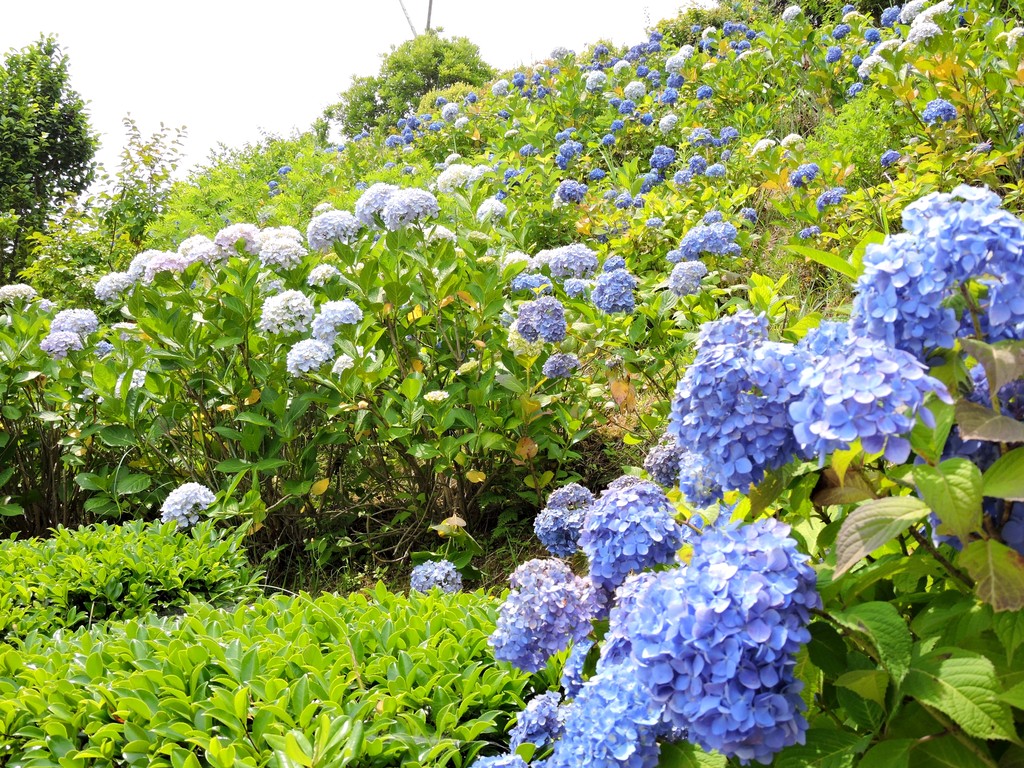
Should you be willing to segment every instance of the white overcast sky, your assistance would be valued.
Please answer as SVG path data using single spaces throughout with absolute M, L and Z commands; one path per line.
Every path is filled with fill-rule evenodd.
M 90 120 L 104 144 L 97 158 L 112 172 L 125 139 L 121 119 L 129 113 L 147 137 L 162 124 L 188 127 L 185 166 L 203 162 L 218 143 L 235 146 L 260 139 L 261 131 L 282 135 L 308 128 L 326 105 L 348 86 L 353 75 L 376 74 L 381 55 L 412 36 L 399 0 L 336 0 L 332 3 L 297 0 L 270 3 L 263 0 L 180 0 L 171 4 L 117 0 L 7 0 L 0 16 L 0 52 L 26 46 L 42 33 L 55 34 L 69 57 L 72 85 L 89 103 Z M 579 50 L 600 38 L 630 44 L 642 41 L 646 26 L 676 13 L 680 6 L 696 0 L 511 0 L 434 0 L 432 26 L 443 27 L 445 35 L 464 35 L 480 46 L 484 60 L 501 69 L 542 59 L 557 45 Z M 416 29 L 425 26 L 428 0 L 404 0 Z

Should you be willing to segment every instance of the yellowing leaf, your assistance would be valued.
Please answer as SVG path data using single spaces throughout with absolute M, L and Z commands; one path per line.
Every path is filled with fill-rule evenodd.
M 523 437 L 518 442 L 515 451 L 516 455 L 525 460 L 531 459 L 537 455 L 538 449 L 537 443 L 531 437 Z
M 329 485 L 329 478 L 323 478 L 312 485 L 309 493 L 313 496 L 319 496 L 326 492 Z
M 236 410 L 237 406 L 233 404 L 223 404 L 217 407 L 218 412 L 230 412 Z
M 252 405 L 256 403 L 260 398 L 261 394 L 260 390 L 253 388 L 247 398 L 243 401 L 245 405 Z
M 457 292 L 457 296 L 464 302 L 472 308 L 477 309 L 479 305 L 473 297 L 466 291 L 462 290 Z
M 411 362 L 411 366 L 416 373 L 422 373 L 424 369 L 424 366 L 422 361 L 418 359 L 413 359 Z
M 409 322 L 413 322 L 418 319 L 422 317 L 424 313 L 422 305 L 417 304 L 412 311 L 408 312 L 407 318 Z
M 486 474 L 478 470 L 470 470 L 466 476 L 469 481 L 473 483 L 482 483 L 486 478 Z
M 452 295 L 448 295 L 443 298 L 439 304 L 439 307 L 442 308 L 446 307 L 454 301 L 454 297 Z
M 618 406 L 624 410 L 631 410 L 635 407 L 636 401 L 636 391 L 632 384 L 627 380 L 623 379 L 619 379 L 611 381 L 611 392 L 613 399 Z

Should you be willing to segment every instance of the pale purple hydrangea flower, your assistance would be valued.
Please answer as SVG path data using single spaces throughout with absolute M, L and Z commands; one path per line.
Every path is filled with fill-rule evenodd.
M 320 252 L 324 252 L 332 248 L 336 242 L 350 244 L 357 239 L 362 224 L 351 212 L 333 210 L 327 211 L 312 219 L 308 225 L 306 238 L 311 249 Z
M 349 298 L 336 301 L 330 301 L 323 304 L 312 325 L 312 336 L 326 344 L 333 344 L 337 336 L 337 328 L 342 325 L 356 325 L 363 320 L 363 311 Z
M 313 318 L 314 310 L 312 301 L 299 290 L 289 290 L 269 297 L 263 303 L 261 318 L 257 326 L 260 331 L 277 334 L 306 331 Z
M 123 294 L 131 289 L 136 283 L 127 272 L 112 272 L 100 278 L 97 282 L 94 288 L 94 295 L 100 301 L 107 302 L 116 300 Z
M 333 349 L 325 343 L 317 339 L 305 339 L 295 344 L 287 354 L 286 363 L 286 369 L 293 377 L 299 377 L 306 373 L 317 370 L 332 360 L 333 356 Z
M 417 223 L 424 219 L 435 216 L 439 213 L 439 205 L 435 196 L 426 190 L 413 188 L 395 190 L 390 194 L 381 211 L 381 216 L 387 229 L 393 231 L 412 224 Z
M 177 523 L 180 530 L 195 524 L 199 521 L 199 514 L 213 504 L 216 498 L 213 492 L 204 485 L 190 481 L 178 487 L 167 496 L 161 508 L 161 521 L 165 523 L 173 521 Z

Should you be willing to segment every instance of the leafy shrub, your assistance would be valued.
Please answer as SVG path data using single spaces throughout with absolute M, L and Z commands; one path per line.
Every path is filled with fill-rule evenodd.
M 0 655 L 0 739 L 7 765 L 41 764 L 210 767 L 322 765 L 382 766 L 464 766 L 505 732 L 513 715 L 541 681 L 493 661 L 485 639 L 494 626 L 495 602 L 479 594 L 445 595 L 439 592 L 399 597 L 380 586 L 370 594 L 275 597 L 225 611 L 197 605 L 178 618 L 150 618 L 51 640 L 38 637 Z
M 224 604 L 247 600 L 258 594 L 258 574 L 250 567 L 238 536 L 222 537 L 209 522 L 182 533 L 173 524 L 159 525 L 135 521 L 121 526 L 101 525 L 73 530 L 59 527 L 49 539 L 6 540 L 0 546 L 0 636 L 13 643 L 33 632 L 45 636 L 59 629 L 70 629 L 181 609 L 195 600 Z

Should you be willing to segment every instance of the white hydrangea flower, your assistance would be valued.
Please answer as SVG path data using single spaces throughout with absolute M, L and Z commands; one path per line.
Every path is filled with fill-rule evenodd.
M 770 138 L 763 138 L 755 143 L 750 152 L 751 155 L 756 155 L 769 149 L 776 146 L 777 142 Z
M 237 242 L 241 241 L 245 251 L 254 256 L 258 253 L 258 242 L 260 231 L 256 225 L 249 223 L 240 223 L 227 226 L 220 230 L 214 238 L 214 243 L 228 255 L 234 254 Z
M 312 287 L 322 287 L 330 280 L 341 275 L 340 271 L 332 265 L 328 264 L 320 264 L 312 269 L 307 279 L 307 284 Z
M 32 287 L 26 284 L 11 284 L 0 287 L 0 304 L 11 303 L 18 301 L 30 301 L 38 295 L 36 290 Z
M 668 134 L 674 129 L 678 122 L 678 116 L 670 112 L 661 118 L 658 125 L 659 129 L 662 134 Z
M 613 65 L 613 73 L 617 76 L 621 76 L 625 73 L 631 71 L 631 66 L 630 62 L 624 59 L 621 59 Z
M 161 508 L 161 519 L 163 523 L 175 521 L 180 529 L 186 528 L 199 522 L 199 513 L 206 510 L 215 501 L 216 497 L 210 489 L 198 483 L 190 482 L 180 486 L 168 495 Z
M 624 94 L 626 98 L 635 102 L 643 99 L 646 94 L 646 87 L 644 83 L 638 80 L 634 80 L 627 84 L 624 89 Z
M 261 318 L 257 326 L 260 331 L 277 334 L 291 332 L 302 332 L 307 330 L 313 318 L 314 310 L 312 301 L 299 290 L 289 290 L 269 297 L 263 303 Z
M 902 7 L 899 18 L 901 22 L 905 24 L 911 24 L 924 9 L 930 0 L 911 0 Z
M 178 247 L 178 253 L 191 263 L 199 261 L 209 265 L 223 259 L 224 253 L 212 239 L 200 234 L 196 234 L 184 240 Z
M 135 282 L 127 272 L 113 272 L 101 277 L 97 282 L 94 288 L 94 294 L 97 300 L 105 302 L 115 300 L 135 285 Z
M 785 23 L 790 23 L 803 14 L 801 6 L 793 4 L 789 6 L 783 11 L 782 18 Z
M 1000 39 L 1005 39 L 1006 44 L 1008 49 L 1014 49 L 1024 35 L 1024 27 L 1020 26 L 1017 26 L 1000 35 Z
M 596 93 L 602 91 L 607 82 L 607 76 L 602 70 L 594 70 L 587 74 L 585 85 L 586 90 L 591 93 Z
M 427 242 L 447 241 L 455 243 L 457 239 L 455 233 L 443 226 L 439 225 L 435 225 L 424 229 L 424 236 Z
M 932 38 L 941 35 L 942 31 L 940 27 L 932 21 L 928 20 L 921 22 L 919 16 L 908 33 L 906 41 L 899 46 L 901 50 L 923 43 Z
M 346 354 L 341 354 L 336 359 L 332 367 L 332 374 L 337 375 L 341 375 L 344 371 L 354 367 L 355 362 L 353 358 Z
M 434 390 L 423 395 L 423 399 L 427 402 L 434 404 L 446 401 L 449 397 L 449 393 L 444 390 Z
M 507 207 L 503 202 L 495 197 L 489 197 L 481 203 L 476 213 L 476 218 L 478 222 L 490 221 L 502 218 L 507 212 Z
M 798 133 L 791 133 L 784 137 L 780 142 L 783 147 L 788 148 L 803 145 L 804 140 Z
M 276 237 L 261 238 L 259 249 L 259 257 L 261 262 L 265 267 L 272 268 L 277 267 L 289 269 L 299 265 L 306 256 L 306 252 L 301 243 L 301 239 L 284 235 Z
M 308 372 L 317 370 L 330 361 L 333 356 L 333 351 L 329 345 L 317 339 L 305 339 L 295 344 L 287 354 L 286 363 L 286 370 L 294 377 L 299 377 Z
M 529 342 L 520 335 L 517 328 L 518 319 L 509 326 L 508 341 L 508 348 L 516 357 L 537 357 L 544 351 L 544 344 L 543 340 L 539 338 L 533 342 Z
M 469 165 L 456 163 L 448 166 L 438 177 L 436 184 L 438 190 L 443 193 L 451 193 L 457 190 L 468 186 L 479 179 L 488 172 L 489 168 Z

